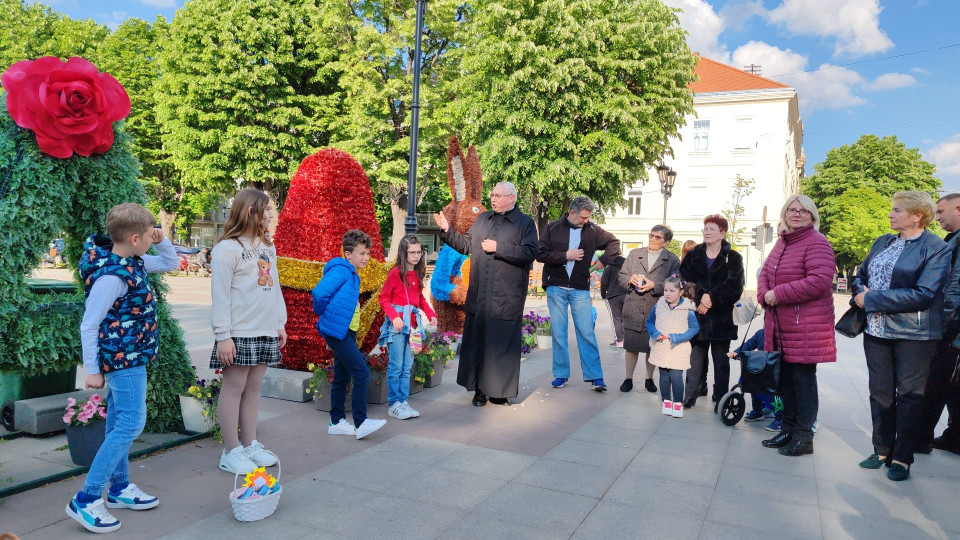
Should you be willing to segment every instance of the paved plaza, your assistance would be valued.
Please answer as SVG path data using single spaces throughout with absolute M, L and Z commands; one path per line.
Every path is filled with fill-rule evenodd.
M 410 397 L 421 418 L 395 421 L 363 441 L 326 434 L 328 416 L 310 404 L 263 399 L 258 438 L 281 456 L 283 495 L 277 512 L 265 521 L 242 524 L 234 519 L 227 497 L 235 478 L 217 468 L 220 446 L 210 438 L 131 463 L 133 481 L 162 500 L 158 508 L 144 512 L 114 511 L 124 524 L 114 538 L 584 538 L 855 538 L 960 539 L 960 456 L 939 452 L 918 456 L 909 481 L 894 484 L 882 472 L 859 469 L 857 462 L 871 452 L 867 378 L 860 341 L 838 337 L 839 363 L 819 367 L 820 413 L 814 455 L 791 459 L 759 445 L 768 435 L 762 422 L 723 427 L 704 398 L 680 420 L 660 415 L 657 397 L 638 388 L 626 395 L 617 390 L 623 376 L 622 353 L 605 345 L 613 339 L 606 311 L 599 305 L 598 335 L 608 393 L 598 394 L 581 382 L 575 343 L 571 343 L 574 382 L 564 389 L 551 389 L 551 351 L 537 349 L 522 362 L 520 395 L 512 406 L 472 407 L 469 394 L 455 384 L 456 362 L 445 371 L 443 384 Z M 83 480 L 79 477 L 0 500 L 0 532 L 14 531 L 24 538 L 57 539 L 89 536 L 62 511 Z M 194 363 L 205 368 L 209 352 L 209 282 L 203 278 L 171 278 L 171 304 L 185 329 Z M 369 415 L 387 419 L 385 404 L 369 407 Z M 529 300 L 528 307 L 546 314 L 545 301 Z

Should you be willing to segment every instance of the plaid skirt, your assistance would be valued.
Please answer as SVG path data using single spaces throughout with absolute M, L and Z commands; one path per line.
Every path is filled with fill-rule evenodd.
M 266 364 L 270 365 L 279 364 L 281 360 L 281 354 L 279 348 L 279 341 L 277 337 L 260 336 L 256 337 L 233 337 L 236 350 L 234 365 L 247 366 L 252 366 L 260 364 Z M 217 343 L 215 342 L 210 358 L 209 369 L 220 369 L 225 366 L 217 359 Z

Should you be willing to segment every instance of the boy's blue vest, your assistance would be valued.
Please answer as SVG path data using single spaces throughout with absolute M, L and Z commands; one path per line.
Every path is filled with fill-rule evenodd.
M 88 295 L 95 281 L 102 276 L 113 275 L 122 278 L 128 287 L 127 293 L 116 300 L 100 325 L 98 337 L 98 356 L 101 372 L 106 373 L 126 368 L 144 365 L 156 359 L 158 344 L 157 320 L 154 295 L 141 257 L 119 257 L 112 252 L 113 243 L 107 236 L 91 235 L 84 244 L 84 253 L 78 265 L 84 285 L 84 293 Z

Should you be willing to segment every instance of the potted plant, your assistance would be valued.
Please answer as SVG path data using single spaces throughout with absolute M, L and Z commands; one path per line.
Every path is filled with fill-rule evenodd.
M 454 357 L 456 353 L 454 346 L 455 340 L 460 336 L 451 332 L 439 333 L 428 334 L 425 351 L 429 358 L 431 369 L 429 373 L 425 375 L 424 385 L 427 389 L 441 384 L 444 368 Z
M 332 407 L 330 395 L 333 378 L 333 368 L 332 364 L 317 364 L 311 363 L 306 366 L 312 374 L 311 378 L 308 383 L 308 390 L 313 396 L 315 405 L 317 410 L 326 411 L 330 411 Z M 352 410 L 352 394 L 350 385 L 348 385 L 344 408 L 345 412 Z
M 380 404 L 387 403 L 388 399 L 388 390 L 386 376 L 386 370 L 389 358 L 388 354 L 385 350 L 376 354 L 371 354 L 366 357 L 368 367 L 370 371 L 370 380 L 368 385 L 367 398 L 367 403 L 374 404 Z
M 527 322 L 525 317 L 524 323 L 521 329 L 521 354 L 529 354 L 533 349 L 537 347 L 537 343 L 536 328 L 531 324 Z
M 202 379 L 196 379 L 194 384 L 189 387 L 187 391 L 189 395 L 179 397 L 185 430 L 198 433 L 211 432 L 218 441 L 222 441 L 222 435 L 217 420 L 217 410 L 219 394 L 222 384 L 222 370 L 218 369 L 214 372 L 218 377 L 209 381 Z
M 63 421 L 67 424 L 66 431 L 71 459 L 77 465 L 89 467 L 92 463 L 105 437 L 106 402 L 99 394 L 95 394 L 79 402 L 72 398 L 68 398 Z
M 526 333 L 532 334 L 538 348 L 547 349 L 552 347 L 552 341 L 549 317 L 541 316 L 532 311 L 523 316 L 522 336 Z M 530 342 L 530 338 L 525 338 L 524 344 Z

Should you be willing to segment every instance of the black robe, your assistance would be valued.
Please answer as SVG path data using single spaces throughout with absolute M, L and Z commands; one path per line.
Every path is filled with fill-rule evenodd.
M 534 221 L 515 207 L 503 214 L 488 211 L 480 214 L 468 232 L 461 236 L 451 227 L 443 236 L 444 241 L 458 252 L 471 256 L 469 286 L 465 304 L 466 318 L 457 379 L 457 383 L 470 391 L 479 390 L 491 398 L 512 398 L 518 395 L 522 317 L 528 286 L 530 269 L 538 250 L 538 237 Z M 484 239 L 497 240 L 497 251 L 491 254 L 483 251 L 481 244 Z

